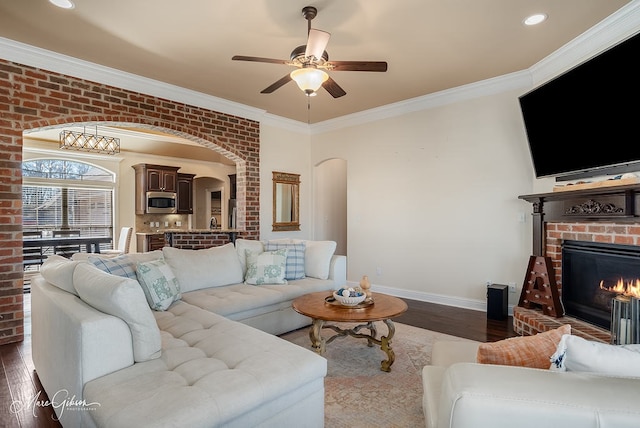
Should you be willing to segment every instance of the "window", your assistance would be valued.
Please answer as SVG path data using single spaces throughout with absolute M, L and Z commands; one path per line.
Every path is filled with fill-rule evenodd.
M 70 229 L 79 231 L 82 236 L 111 236 L 113 231 L 113 204 L 114 174 L 101 168 L 82 162 L 59 159 L 42 159 L 23 162 L 22 169 L 23 173 L 23 229 L 27 231 Z

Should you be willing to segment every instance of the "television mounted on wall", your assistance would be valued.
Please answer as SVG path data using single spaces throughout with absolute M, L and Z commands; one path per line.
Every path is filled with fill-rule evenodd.
M 611 174 L 640 171 L 640 68 L 637 64 L 640 53 L 640 32 L 525 94 L 519 97 L 520 104 L 536 178 L 555 177 L 557 181 Z

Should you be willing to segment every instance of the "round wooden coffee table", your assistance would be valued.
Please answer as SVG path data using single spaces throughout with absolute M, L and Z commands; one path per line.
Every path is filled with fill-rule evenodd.
M 389 372 L 395 359 L 395 355 L 391 347 L 391 341 L 395 332 L 395 327 L 391 319 L 407 311 L 407 304 L 402 300 L 395 297 L 377 293 L 373 293 L 373 302 L 366 301 L 354 307 L 343 306 L 333 299 L 332 292 L 324 291 L 306 294 L 295 299 L 292 304 L 293 309 L 303 315 L 310 317 L 313 321 L 309 334 L 313 349 L 320 354 L 325 353 L 326 345 L 339 337 L 351 336 L 357 338 L 365 338 L 368 342 L 368 346 L 378 345 L 388 358 L 381 362 L 381 371 Z M 377 337 L 376 321 L 381 321 L 387 326 L 388 332 L 386 336 Z M 351 328 L 341 328 L 332 324 L 325 324 L 326 321 L 335 322 L 363 323 Z M 321 331 L 324 327 L 330 329 L 338 333 L 326 339 L 322 337 Z M 369 330 L 368 334 L 359 332 L 364 329 Z

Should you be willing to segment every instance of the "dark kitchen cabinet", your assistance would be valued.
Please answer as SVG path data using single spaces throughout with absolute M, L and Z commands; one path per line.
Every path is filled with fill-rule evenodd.
M 177 192 L 177 170 L 180 168 L 172 167 L 159 167 L 147 166 L 146 174 L 147 186 L 147 191 Z
M 182 214 L 193 214 L 193 180 L 194 174 L 189 174 L 177 173 L 177 213 Z
M 164 234 L 160 233 L 156 234 L 137 234 L 137 252 L 148 252 L 156 250 L 161 250 L 165 245 L 165 241 Z
M 137 164 L 132 166 L 135 171 L 135 177 L 136 197 L 135 208 L 136 214 L 144 214 L 146 209 L 146 192 L 164 192 L 177 193 L 177 178 L 179 167 L 145 164 Z

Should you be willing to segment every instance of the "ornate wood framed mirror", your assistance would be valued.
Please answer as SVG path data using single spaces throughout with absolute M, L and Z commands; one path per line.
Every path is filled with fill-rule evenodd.
M 299 195 L 300 175 L 273 171 L 273 222 L 272 226 L 274 231 L 300 231 L 299 214 Z

